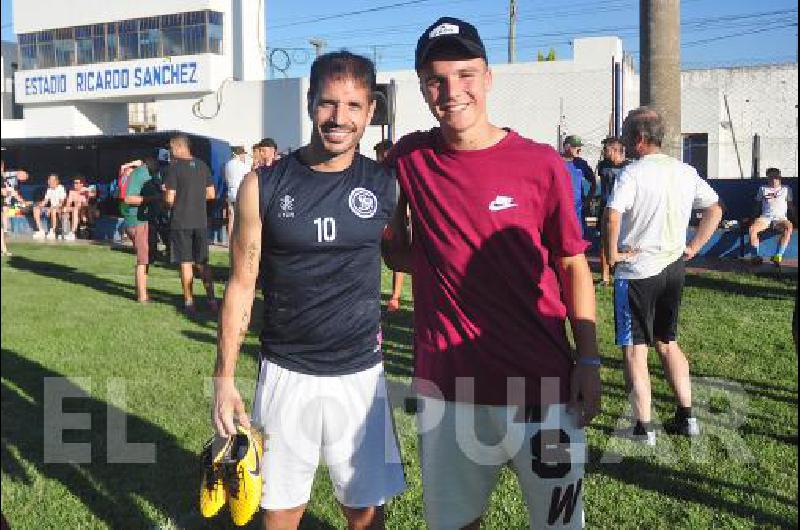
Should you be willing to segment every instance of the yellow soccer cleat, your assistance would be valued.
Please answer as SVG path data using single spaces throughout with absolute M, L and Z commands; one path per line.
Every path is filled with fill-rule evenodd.
M 235 525 L 240 526 L 246 525 L 259 509 L 260 505 L 262 489 L 261 463 L 263 452 L 263 438 L 257 430 L 248 430 L 238 425 L 238 432 L 233 438 L 229 449 L 230 459 L 224 463 L 225 469 L 225 484 L 228 495 L 228 501 L 232 519 Z
M 778 254 L 775 254 L 771 259 L 772 263 L 779 268 L 782 262 L 782 255 Z
M 201 454 L 203 466 L 203 475 L 200 490 L 200 511 L 204 518 L 214 517 L 226 503 L 227 495 L 223 481 L 224 473 L 222 461 L 232 443 L 232 438 L 223 438 L 216 436 L 207 442 Z

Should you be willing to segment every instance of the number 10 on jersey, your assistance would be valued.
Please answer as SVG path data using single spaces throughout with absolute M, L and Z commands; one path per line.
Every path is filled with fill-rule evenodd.
M 317 228 L 318 243 L 327 242 L 331 242 L 335 240 L 336 236 L 336 226 L 335 219 L 330 217 L 323 218 L 317 218 L 313 220 Z

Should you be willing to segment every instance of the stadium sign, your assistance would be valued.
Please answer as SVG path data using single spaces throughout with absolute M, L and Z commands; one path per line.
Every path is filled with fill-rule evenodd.
M 212 91 L 212 58 L 207 55 L 198 55 L 85 65 L 67 67 L 17 71 L 14 78 L 16 102 L 21 104 L 79 100 L 95 100 L 99 99 L 162 95 Z

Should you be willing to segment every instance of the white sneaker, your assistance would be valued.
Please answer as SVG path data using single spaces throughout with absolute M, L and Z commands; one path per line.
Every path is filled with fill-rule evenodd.
M 67 241 L 75 241 L 76 239 L 76 235 L 72 232 L 70 232 L 64 235 L 64 240 Z
M 45 237 L 47 240 L 56 239 L 56 235 L 54 231 L 52 229 L 48 231 Z
M 38 240 L 45 239 L 45 232 L 41 230 L 38 230 L 34 232 L 32 236 L 33 238 Z

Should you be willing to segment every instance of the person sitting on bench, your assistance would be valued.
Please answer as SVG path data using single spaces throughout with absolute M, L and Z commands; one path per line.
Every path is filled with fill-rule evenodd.
M 749 229 L 750 243 L 754 250 L 753 264 L 759 265 L 764 262 L 759 253 L 759 234 L 770 228 L 780 233 L 780 240 L 778 252 L 772 256 L 771 261 L 779 267 L 792 235 L 793 225 L 789 218 L 790 209 L 794 210 L 790 187 L 782 185 L 780 170 L 773 167 L 766 170 L 768 181 L 767 185 L 759 187 L 755 200 L 761 203 L 760 215 L 754 221 Z

